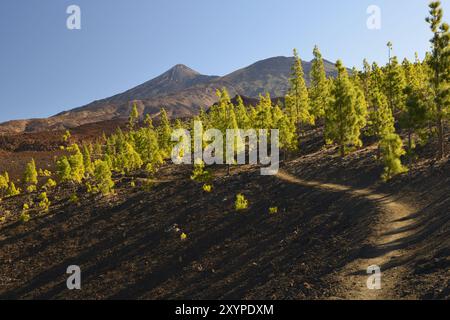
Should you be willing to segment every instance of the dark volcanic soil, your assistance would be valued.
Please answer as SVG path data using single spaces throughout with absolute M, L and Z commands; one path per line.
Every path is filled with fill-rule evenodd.
M 366 201 L 355 201 L 354 207 L 365 213 L 355 217 L 345 212 L 348 200 L 345 194 L 328 194 L 290 186 L 273 177 L 261 177 L 258 172 L 238 174 L 215 179 L 213 193 L 204 193 L 199 184 L 188 180 L 188 171 L 174 172 L 167 167 L 161 179 L 176 179 L 175 182 L 158 183 L 150 191 L 130 190 L 127 183 L 117 190 L 117 195 L 106 199 L 83 199 L 78 207 L 56 199 L 51 215 L 36 218 L 24 225 L 15 223 L 1 228 L 1 258 L 0 273 L 2 298 L 244 298 L 313 298 L 322 296 L 332 284 L 324 279 L 344 263 L 357 249 L 368 231 L 358 227 L 369 223 L 373 217 L 373 206 Z M 83 287 L 81 291 L 68 291 L 65 287 L 65 270 L 69 264 L 79 264 L 83 272 Z M 233 195 L 238 192 L 245 194 L 251 205 L 248 211 L 235 213 Z M 175 224 L 189 236 L 186 241 L 180 241 L 180 233 L 170 229 Z M 270 216 L 268 208 L 277 205 L 280 211 Z
M 0 298 L 98 299 L 102 298 L 153 299 L 307 299 L 346 297 L 342 285 L 342 272 L 348 264 L 369 252 L 374 255 L 367 240 L 373 232 L 373 226 L 380 222 L 380 207 L 368 198 L 355 196 L 345 191 L 338 192 L 297 185 L 284 181 L 275 176 L 260 176 L 258 168 L 244 167 L 234 168 L 230 177 L 225 175 L 225 168 L 211 168 L 215 175 L 212 193 L 203 192 L 201 184 L 189 180 L 191 167 L 167 165 L 157 174 L 155 183 L 150 189 L 144 188 L 136 177 L 124 177 L 118 182 L 115 195 L 103 197 L 83 193 L 83 188 L 61 187 L 49 194 L 52 205 L 49 213 L 32 212 L 32 220 L 25 224 L 17 221 L 23 203 L 37 195 L 23 195 L 5 200 L 0 205 L 0 213 L 5 219 L 0 225 Z M 283 170 L 301 178 L 342 184 L 353 188 L 368 187 L 414 205 L 418 211 L 408 219 L 414 219 L 409 236 L 386 248 L 401 247 L 406 253 L 384 265 L 382 269 L 402 267 L 405 271 L 395 288 L 394 296 L 400 298 L 430 298 L 449 299 L 450 200 L 449 162 L 432 163 L 428 160 L 418 163 L 411 174 L 395 178 L 388 184 L 379 183 L 381 167 L 374 159 L 375 147 L 360 150 L 342 160 L 338 159 L 333 148 L 315 147 L 315 139 L 310 139 L 308 155 L 282 163 Z M 80 265 L 82 272 L 82 289 L 71 291 L 66 288 L 66 268 L 70 265 Z M 237 212 L 233 209 L 236 193 L 243 193 L 249 201 L 249 210 Z M 79 197 L 79 204 L 71 203 L 68 199 L 75 192 Z M 269 207 L 278 206 L 278 213 L 269 215 Z M 187 234 L 185 242 L 180 239 L 181 231 Z M 135 178 L 136 187 L 131 187 L 130 181 Z

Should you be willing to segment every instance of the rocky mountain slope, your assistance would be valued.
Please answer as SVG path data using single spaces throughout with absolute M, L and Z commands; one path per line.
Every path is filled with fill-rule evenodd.
M 203 75 L 183 65 L 177 65 L 161 75 L 136 87 L 111 97 L 96 101 L 84 106 L 44 119 L 16 120 L 0 124 L 0 133 L 13 133 L 32 132 L 73 128 L 85 124 L 127 117 L 131 109 L 133 102 L 136 102 L 140 113 L 158 116 L 161 107 L 165 107 L 169 115 L 173 117 L 186 117 L 197 113 L 202 107 L 206 108 L 217 102 L 216 89 L 226 88 L 232 96 L 239 94 L 250 98 L 256 98 L 261 94 L 268 92 L 274 97 L 284 96 L 288 88 L 288 81 L 293 61 L 293 57 L 275 57 L 260 61 L 222 77 Z M 325 67 L 329 76 L 334 76 L 336 72 L 334 66 L 331 62 L 325 61 Z M 303 62 L 303 66 L 307 83 L 309 83 L 310 62 Z
M 203 192 L 201 183 L 190 180 L 192 166 L 164 165 L 154 178 L 153 186 L 143 185 L 141 172 L 116 177 L 116 193 L 107 197 L 86 193 L 83 186 L 60 185 L 49 194 L 51 205 L 49 213 L 33 209 L 30 222 L 22 223 L 18 220 L 24 202 L 30 201 L 30 194 L 24 194 L 2 201 L 0 207 L 0 299 L 323 299 L 364 298 L 383 299 L 450 299 L 449 275 L 450 219 L 448 214 L 450 177 L 449 161 L 434 162 L 432 145 L 419 149 L 419 159 L 408 174 L 398 176 L 386 184 L 379 181 L 383 165 L 375 161 L 376 145 L 369 144 L 342 159 L 338 158 L 336 146 L 323 147 L 321 128 L 308 131 L 303 140 L 301 154 L 281 164 L 280 176 L 261 176 L 256 166 L 234 166 L 229 177 L 224 166 L 208 167 L 213 176 L 211 193 Z M 372 292 L 366 288 L 367 268 L 374 259 L 381 259 L 382 289 Z M 82 269 L 82 290 L 66 290 L 67 266 L 76 264 Z M 237 212 L 234 208 L 234 199 L 239 191 L 249 200 L 249 209 Z M 408 204 L 413 210 L 400 219 L 393 210 L 401 204 Z M 44 168 L 50 161 L 34 154 L 38 167 Z M 14 153 L 11 157 L 30 159 L 30 154 Z M 278 206 L 278 213 L 269 213 L 269 207 Z M 180 232 L 187 233 L 187 239 L 181 241 Z M 76 193 L 78 201 L 69 200 Z

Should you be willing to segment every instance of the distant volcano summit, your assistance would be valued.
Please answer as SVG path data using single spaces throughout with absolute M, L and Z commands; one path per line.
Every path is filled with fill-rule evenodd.
M 216 89 L 226 88 L 232 96 L 239 95 L 251 98 L 256 98 L 261 94 L 268 92 L 274 97 L 284 96 L 288 89 L 288 83 L 294 58 L 280 56 L 259 61 L 247 67 L 235 71 L 222 77 L 216 76 L 204 75 L 182 64 L 178 64 L 157 77 L 117 95 L 93 102 L 85 106 L 62 112 L 54 116 L 44 119 L 16 120 L 0 124 L 0 133 L 18 133 L 71 128 L 85 124 L 127 117 L 131 109 L 132 103 L 136 101 L 140 114 L 158 115 L 161 107 L 165 108 L 171 117 L 185 117 L 194 115 L 202 108 L 206 108 L 217 102 Z M 328 61 L 324 61 L 327 74 L 333 78 L 336 74 L 335 65 Z M 309 74 L 311 67 L 311 62 L 303 62 L 306 83 L 309 84 Z

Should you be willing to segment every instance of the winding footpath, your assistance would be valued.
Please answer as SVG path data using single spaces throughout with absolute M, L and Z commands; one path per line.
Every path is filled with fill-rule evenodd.
M 372 232 L 368 237 L 369 246 L 373 249 L 362 257 L 358 257 L 339 271 L 338 278 L 340 285 L 339 291 L 341 295 L 335 299 L 352 299 L 365 300 L 388 299 L 398 299 L 395 289 L 397 284 L 401 282 L 402 274 L 406 271 L 401 267 L 394 267 L 386 268 L 388 265 L 406 254 L 405 250 L 401 248 L 402 239 L 408 237 L 412 232 L 409 227 L 416 222 L 411 217 L 416 211 L 412 206 L 394 199 L 393 197 L 385 194 L 376 193 L 372 190 L 368 189 L 357 189 L 347 186 L 329 183 L 324 183 L 300 179 L 282 170 L 276 176 L 285 182 L 332 192 L 346 192 L 354 196 L 361 197 L 376 203 L 380 210 L 379 222 L 373 226 Z M 368 289 L 367 284 L 367 280 L 370 275 L 367 272 L 367 267 L 374 265 L 381 267 L 381 290 Z

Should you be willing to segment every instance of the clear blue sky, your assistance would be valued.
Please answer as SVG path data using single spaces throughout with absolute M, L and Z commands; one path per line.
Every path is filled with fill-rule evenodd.
M 426 0 L 191 0 L 26 0 L 0 0 L 0 121 L 13 119 L 48 116 L 121 92 L 156 76 L 178 63 L 183 63 L 204 74 L 223 75 L 261 59 L 282 55 L 290 55 L 295 46 L 303 59 L 310 60 L 313 46 L 318 43 L 325 58 L 332 61 L 341 58 L 347 66 L 360 66 L 364 56 L 371 61 L 385 62 L 387 54 L 386 41 L 392 41 L 397 56 L 413 58 L 415 50 L 422 56 L 429 47 L 430 33 L 424 19 L 428 12 Z M 73 3 L 81 7 L 82 30 L 68 30 L 66 26 L 66 8 Z M 378 31 L 366 29 L 367 7 L 373 4 L 381 8 L 382 28 Z M 450 0 L 443 0 L 446 20 L 450 20 Z

